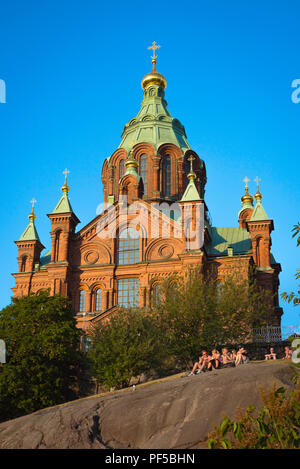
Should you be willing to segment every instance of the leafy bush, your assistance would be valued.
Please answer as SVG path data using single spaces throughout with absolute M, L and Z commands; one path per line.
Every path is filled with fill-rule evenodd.
M 80 342 L 81 332 L 77 329 L 73 311 L 68 299 L 57 295 L 50 297 L 48 292 L 44 292 L 37 296 L 32 295 L 20 298 L 14 298 L 11 304 L 0 311 L 0 338 L 5 341 L 7 352 L 7 363 L 0 366 L 0 420 L 10 419 L 50 406 L 64 402 L 70 398 L 70 391 L 78 374 L 79 368 L 82 362 L 82 356 L 80 352 Z
M 218 428 L 217 426 L 209 436 L 208 445 L 209 449 L 223 448 L 226 449 L 293 449 L 300 448 L 300 379 L 298 382 L 297 389 L 286 396 L 286 390 L 282 387 L 277 389 L 273 386 L 273 390 L 265 392 L 260 388 L 262 400 L 264 405 L 256 417 L 254 417 L 255 407 L 250 405 L 244 414 L 240 411 L 237 413 L 236 420 L 230 420 L 226 415 Z
M 90 342 L 88 355 L 92 363 L 95 375 L 98 383 L 107 388 L 113 387 L 120 388 L 128 386 L 132 377 L 136 377 L 143 373 L 147 375 L 153 370 L 160 369 L 164 361 L 165 355 L 165 351 L 161 343 L 162 334 L 158 323 L 152 314 L 143 310 L 137 309 L 124 310 L 120 309 L 111 315 L 108 321 L 99 321 L 92 329 L 90 333 Z

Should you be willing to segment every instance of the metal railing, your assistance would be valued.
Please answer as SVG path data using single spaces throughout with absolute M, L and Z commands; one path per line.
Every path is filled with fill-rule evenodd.
M 267 326 L 259 328 L 255 328 L 253 331 L 253 342 L 273 343 L 282 341 L 286 340 L 290 337 L 300 337 L 300 325 L 296 326 Z

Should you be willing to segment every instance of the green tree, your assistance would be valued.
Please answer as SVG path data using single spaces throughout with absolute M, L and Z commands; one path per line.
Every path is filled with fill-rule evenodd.
M 244 280 L 233 272 L 225 278 L 221 284 L 214 275 L 209 276 L 202 273 L 201 268 L 197 267 L 188 270 L 184 275 L 175 275 L 164 284 L 160 310 L 161 327 L 165 334 L 165 346 L 173 357 L 178 361 L 188 367 L 189 362 L 199 356 L 202 348 L 207 349 L 218 348 L 225 345 L 243 343 L 251 336 L 252 328 L 263 324 L 268 316 L 272 300 L 270 292 L 258 287 L 254 281 Z
M 111 315 L 108 321 L 99 321 L 91 330 L 89 336 L 90 342 L 88 354 L 93 366 L 95 375 L 99 384 L 108 388 L 112 387 L 121 388 L 129 385 L 130 379 L 143 373 L 147 375 L 150 371 L 159 369 L 164 360 L 165 351 L 161 345 L 161 333 L 158 323 L 153 315 L 146 311 L 138 309 L 120 309 Z
M 281 294 L 281 298 L 285 301 L 288 301 L 289 303 L 293 301 L 293 304 L 296 306 L 300 304 L 300 289 L 299 289 L 297 293 L 293 292 L 290 293 L 284 292 Z M 293 227 L 292 231 L 294 232 L 292 237 L 295 237 L 300 234 L 300 222 L 298 222 L 298 224 Z M 300 278 L 300 269 L 297 269 L 295 276 L 295 277 L 298 281 Z M 300 244 L 300 236 L 298 236 L 297 241 L 297 248 Z M 300 288 L 300 283 L 299 282 L 299 286 Z
M 0 311 L 0 338 L 5 341 L 7 352 L 7 363 L 0 368 L 0 420 L 10 419 L 50 406 L 64 402 L 70 398 L 70 390 L 78 373 L 78 368 L 82 363 L 82 356 L 80 352 L 80 342 L 81 332 L 77 329 L 73 311 L 68 299 L 58 295 L 50 296 L 48 292 L 43 292 L 37 296 L 32 295 L 20 298 L 14 298 L 10 305 Z

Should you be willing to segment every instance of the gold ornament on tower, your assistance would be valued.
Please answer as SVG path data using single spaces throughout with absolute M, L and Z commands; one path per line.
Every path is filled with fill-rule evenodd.
M 151 85 L 156 85 L 162 88 L 163 89 L 165 89 L 167 85 L 167 82 L 165 78 L 162 74 L 158 73 L 156 69 L 156 61 L 157 57 L 155 54 L 155 50 L 160 48 L 161 46 L 156 44 L 155 40 L 152 44 L 153 45 L 147 48 L 153 50 L 153 55 L 151 56 L 152 60 L 152 71 L 143 77 L 142 82 L 142 87 L 144 90 Z

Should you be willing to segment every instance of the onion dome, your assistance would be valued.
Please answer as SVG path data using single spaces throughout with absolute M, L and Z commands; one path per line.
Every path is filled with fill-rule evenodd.
M 245 184 L 245 194 L 241 197 L 241 201 L 243 206 L 243 209 L 249 207 L 249 208 L 253 208 L 253 202 L 254 200 L 252 195 L 250 194 L 249 194 L 247 182 L 248 184 L 249 180 L 246 176 L 244 180 Z
M 141 84 L 144 90 L 151 85 L 156 85 L 160 87 L 164 90 L 166 88 L 167 84 L 166 78 L 161 74 L 157 72 L 156 67 L 156 61 L 154 58 L 152 61 L 153 66 L 152 67 L 152 71 L 143 77 Z

